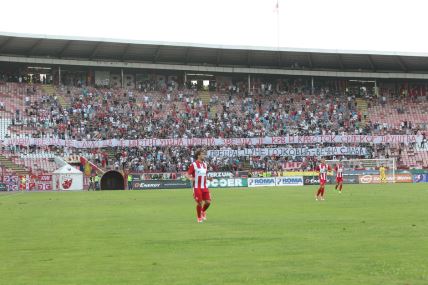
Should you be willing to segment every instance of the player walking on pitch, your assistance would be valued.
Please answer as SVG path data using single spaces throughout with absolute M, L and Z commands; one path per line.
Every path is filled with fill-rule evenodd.
M 336 173 L 336 184 L 335 188 L 337 191 L 339 187 L 339 193 L 342 193 L 343 181 L 343 167 L 341 163 L 339 163 L 341 162 L 337 163 L 334 169 Z
M 196 204 L 197 219 L 198 223 L 200 223 L 207 219 L 206 216 L 206 212 L 209 207 L 211 203 L 211 198 L 209 190 L 207 186 L 207 180 L 212 180 L 212 177 L 207 177 L 207 165 L 204 161 L 205 157 L 205 154 L 203 150 L 200 149 L 195 152 L 195 160 L 190 166 L 186 174 L 187 178 L 193 182 L 193 196 L 197 205 Z
M 316 170 L 319 174 L 320 186 L 317 192 L 316 198 L 317 202 L 320 198 L 320 200 L 324 200 L 325 184 L 327 183 L 327 179 L 328 171 L 331 171 L 331 167 L 328 165 L 326 163 L 325 158 L 321 159 L 321 164 L 319 164 L 316 168 Z

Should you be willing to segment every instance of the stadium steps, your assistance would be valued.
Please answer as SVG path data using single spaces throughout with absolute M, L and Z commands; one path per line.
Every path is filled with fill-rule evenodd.
M 368 118 L 368 104 L 365 99 L 361 98 L 357 98 L 356 100 L 357 104 L 357 109 L 362 115 L 362 122 L 365 127 L 366 121 L 367 116 Z
M 201 99 L 204 105 L 205 103 L 206 105 L 209 104 L 210 100 L 210 96 L 211 97 L 209 92 L 207 91 L 201 91 L 199 94 L 199 96 Z
M 11 159 L 6 157 L 2 155 L 0 155 L 0 165 L 5 168 L 10 169 L 10 170 L 18 175 L 28 175 L 29 173 L 29 171 L 22 166 L 14 163 Z
M 55 94 L 55 87 L 52 85 L 42 85 L 42 89 L 47 95 L 52 96 Z
M 219 113 L 220 108 L 216 105 L 212 105 L 214 106 L 211 106 L 210 113 L 210 117 L 213 118 L 214 118 L 216 113 Z
M 211 96 L 209 92 L 207 91 L 201 91 L 199 94 L 199 96 L 201 99 L 204 105 L 209 105 Z M 211 119 L 212 118 L 216 115 L 215 114 L 219 112 L 219 109 L 217 105 L 211 105 L 210 107 L 210 111 L 209 115 Z
M 112 148 L 108 148 L 106 151 L 109 162 L 113 162 L 113 164 L 116 159 L 115 156 L 116 153 L 114 149 Z
M 62 94 L 57 94 L 58 97 L 57 98 L 59 103 L 63 108 L 68 109 L 71 105 L 69 98 L 66 97 Z M 54 86 L 52 85 L 43 85 L 42 90 L 47 94 L 50 96 L 54 96 L 56 94 L 56 90 Z
M 250 170 L 251 168 L 250 161 L 246 159 L 243 161 L 243 165 L 242 166 L 244 170 Z
M 65 109 L 69 109 L 71 105 L 71 103 L 69 99 L 70 98 L 67 98 L 63 95 L 62 94 L 58 96 L 58 101 L 61 106 Z

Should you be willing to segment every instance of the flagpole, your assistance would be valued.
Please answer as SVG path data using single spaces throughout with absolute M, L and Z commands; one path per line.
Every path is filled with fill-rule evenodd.
M 279 14 L 279 0 L 277 0 L 276 6 L 277 22 L 277 48 L 279 51 L 279 43 L 280 31 Z

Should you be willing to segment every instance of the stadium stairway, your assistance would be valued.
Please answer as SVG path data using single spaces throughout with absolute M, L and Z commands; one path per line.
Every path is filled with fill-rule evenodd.
M 65 109 L 66 109 L 70 108 L 71 104 L 70 99 L 61 94 L 62 95 L 58 95 L 58 101 L 61 106 Z
M 52 85 L 42 85 L 42 90 L 47 94 L 50 96 L 53 96 L 55 93 L 55 87 Z
M 244 170 L 249 170 L 251 169 L 251 165 L 249 160 L 245 159 L 243 162 L 243 165 L 242 166 Z
M 207 91 L 201 91 L 199 94 L 200 97 L 204 105 L 209 105 L 211 96 L 209 92 Z M 210 112 L 209 116 L 211 117 L 209 118 L 213 118 L 218 111 L 217 105 L 211 105 Z
M 199 96 L 201 99 L 204 105 L 205 103 L 206 105 L 209 104 L 210 100 L 210 96 L 211 97 L 209 92 L 207 91 L 201 91 L 199 94 Z
M 62 94 L 57 94 L 58 97 L 57 98 L 59 103 L 63 108 L 68 109 L 71 105 L 69 98 L 66 97 Z M 50 96 L 54 96 L 56 94 L 56 90 L 54 86 L 52 85 L 43 85 L 42 90 L 47 94 Z
M 1 166 L 10 170 L 18 175 L 28 175 L 29 173 L 29 171 L 22 166 L 20 165 L 15 164 L 11 159 L 6 157 L 2 155 L 0 155 L 0 164 Z
M 362 122 L 365 127 L 367 116 L 368 118 L 368 105 L 365 99 L 361 98 L 357 98 L 356 100 L 357 104 L 357 109 L 362 115 Z
M 220 108 L 216 105 L 212 105 L 214 106 L 211 106 L 210 113 L 210 118 L 214 118 L 216 113 L 219 113 Z

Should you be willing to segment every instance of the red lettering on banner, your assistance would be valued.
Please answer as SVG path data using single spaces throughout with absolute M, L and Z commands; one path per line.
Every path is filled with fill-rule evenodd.
M 172 144 L 173 144 L 171 139 L 162 139 L 160 143 L 162 147 L 163 146 L 172 146 Z
M 91 147 L 93 143 L 94 142 L 88 141 L 83 141 L 82 143 L 82 147 L 85 148 L 91 148 Z
M 227 145 L 232 145 L 233 141 L 231 138 L 225 138 L 224 140 L 224 144 Z
M 272 144 L 284 144 L 285 142 L 285 137 L 273 137 L 272 140 Z
M 330 143 L 334 143 L 335 141 L 335 136 L 333 135 L 323 135 L 325 136 L 321 136 L 321 142 Z
M 381 142 L 384 143 L 388 143 L 389 141 L 388 135 L 384 136 L 381 137 Z
M 250 145 L 251 143 L 251 139 L 249 138 L 241 138 L 237 139 L 239 141 L 239 145 Z
M 193 144 L 197 146 L 200 146 L 202 144 L 202 140 L 199 138 L 193 138 L 192 141 L 193 139 Z
M 184 140 L 182 139 L 174 139 L 176 140 L 175 145 L 178 146 L 184 146 Z
M 44 146 L 48 145 L 73 147 L 80 148 L 96 148 L 111 146 L 129 147 L 148 146 L 183 146 L 202 145 L 206 146 L 213 145 L 266 145 L 275 144 L 279 145 L 284 144 L 295 144 L 334 143 L 350 143 L 354 144 L 361 143 L 373 143 L 378 144 L 395 143 L 403 143 L 407 144 L 416 142 L 421 137 L 414 135 L 389 135 L 381 136 L 359 135 L 322 135 L 320 136 L 296 136 L 276 137 L 242 138 L 192 138 L 184 139 L 180 138 L 162 139 L 151 138 L 136 140 L 118 140 L 114 139 L 99 141 L 81 141 L 53 139 L 28 139 L 22 138 L 6 139 L 0 142 L 1 145 L 21 145 L 26 146 L 33 145 Z
M 192 146 L 192 143 L 191 138 L 186 138 L 185 140 L 186 146 Z
M 362 137 L 364 137 L 364 141 L 367 143 L 373 143 L 374 141 L 374 136 L 370 136 L 366 135 L 364 136 Z
M 141 139 L 140 141 L 140 145 L 144 147 L 150 146 L 150 142 L 149 144 L 150 141 L 147 139 Z
M 409 143 L 416 143 L 416 136 L 414 135 L 407 135 L 406 142 Z
M 139 147 L 139 141 L 137 140 L 131 140 L 129 144 L 130 147 Z
M 304 143 L 310 143 L 314 140 L 312 138 L 308 136 L 304 136 L 303 139 Z
M 48 181 L 52 181 L 52 175 L 39 175 L 38 179 L 40 180 L 38 181 L 44 181 L 44 182 Z
M 343 143 L 347 143 L 349 140 L 349 136 L 345 135 L 341 137 L 342 144 Z

